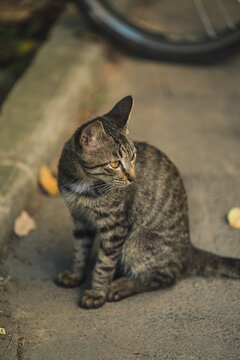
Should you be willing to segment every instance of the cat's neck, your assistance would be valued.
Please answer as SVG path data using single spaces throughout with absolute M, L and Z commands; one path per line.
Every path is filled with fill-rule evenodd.
M 81 181 L 77 182 L 79 183 L 72 183 L 68 184 L 68 189 L 69 187 L 71 191 L 78 194 L 83 194 L 89 192 L 93 186 L 93 183 Z

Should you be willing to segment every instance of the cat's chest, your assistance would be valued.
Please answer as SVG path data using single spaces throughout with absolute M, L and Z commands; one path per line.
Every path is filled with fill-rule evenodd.
M 71 191 L 64 191 L 62 194 L 64 199 L 67 204 L 70 211 L 73 216 L 79 218 L 85 218 L 89 220 L 93 223 L 98 227 L 104 226 L 107 222 L 111 222 L 114 218 L 119 216 L 119 215 L 123 216 L 124 212 L 124 201 L 120 200 L 119 197 L 111 195 L 107 196 L 96 196 L 90 193 L 79 193 Z

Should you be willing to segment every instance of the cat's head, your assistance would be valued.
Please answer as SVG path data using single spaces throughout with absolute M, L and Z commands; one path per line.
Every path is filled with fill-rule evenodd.
M 136 157 L 136 150 L 133 142 L 128 136 L 128 132 L 127 125 L 132 106 L 132 96 L 127 96 L 120 101 L 106 114 L 100 117 L 94 119 L 80 127 L 75 136 L 75 145 L 84 171 L 89 179 L 98 180 L 114 184 L 119 187 L 129 185 L 136 177 L 134 168 Z

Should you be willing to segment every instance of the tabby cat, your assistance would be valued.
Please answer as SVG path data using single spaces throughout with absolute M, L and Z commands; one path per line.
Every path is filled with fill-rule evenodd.
M 172 285 L 180 278 L 191 274 L 228 276 L 234 278 L 240 278 L 240 260 L 220 257 L 196 248 L 190 243 L 187 198 L 179 172 L 166 155 L 154 147 L 143 142 L 133 142 L 128 135 L 127 124 L 132 105 L 132 96 L 127 96 L 115 105 L 111 111 L 86 123 L 79 128 L 65 145 L 59 163 L 59 188 L 72 216 L 74 243 L 74 261 L 72 270 L 60 273 L 58 277 L 59 284 L 66 287 L 75 287 L 85 280 L 86 266 L 92 244 L 96 234 L 99 240 L 99 250 L 92 278 L 91 289 L 84 291 L 81 301 L 81 306 L 88 309 L 101 307 L 106 301 L 116 301 L 134 294 Z M 122 275 L 116 279 L 116 274 Z

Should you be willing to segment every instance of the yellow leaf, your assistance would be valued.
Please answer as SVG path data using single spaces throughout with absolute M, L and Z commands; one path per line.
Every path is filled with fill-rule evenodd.
M 23 41 L 22 41 L 20 45 L 19 46 L 19 53 L 24 54 L 30 52 L 31 52 L 35 49 L 37 44 L 36 45 L 36 41 L 32 39 L 27 39 Z
M 59 195 L 59 189 L 58 187 L 56 178 L 54 177 L 50 171 L 47 166 L 43 165 L 40 167 L 39 180 L 39 181 L 42 187 L 46 190 L 48 194 L 54 196 Z
M 0 334 L 5 335 L 6 333 L 5 329 L 4 328 L 0 328 Z
M 227 217 L 229 223 L 231 227 L 236 228 L 240 228 L 240 207 L 235 207 L 233 208 L 228 212 Z
M 23 237 L 29 234 L 29 232 L 30 232 L 36 228 L 36 224 L 34 220 L 26 211 L 22 211 L 18 217 L 16 219 L 14 225 L 14 230 L 15 234 L 19 236 L 19 237 Z

